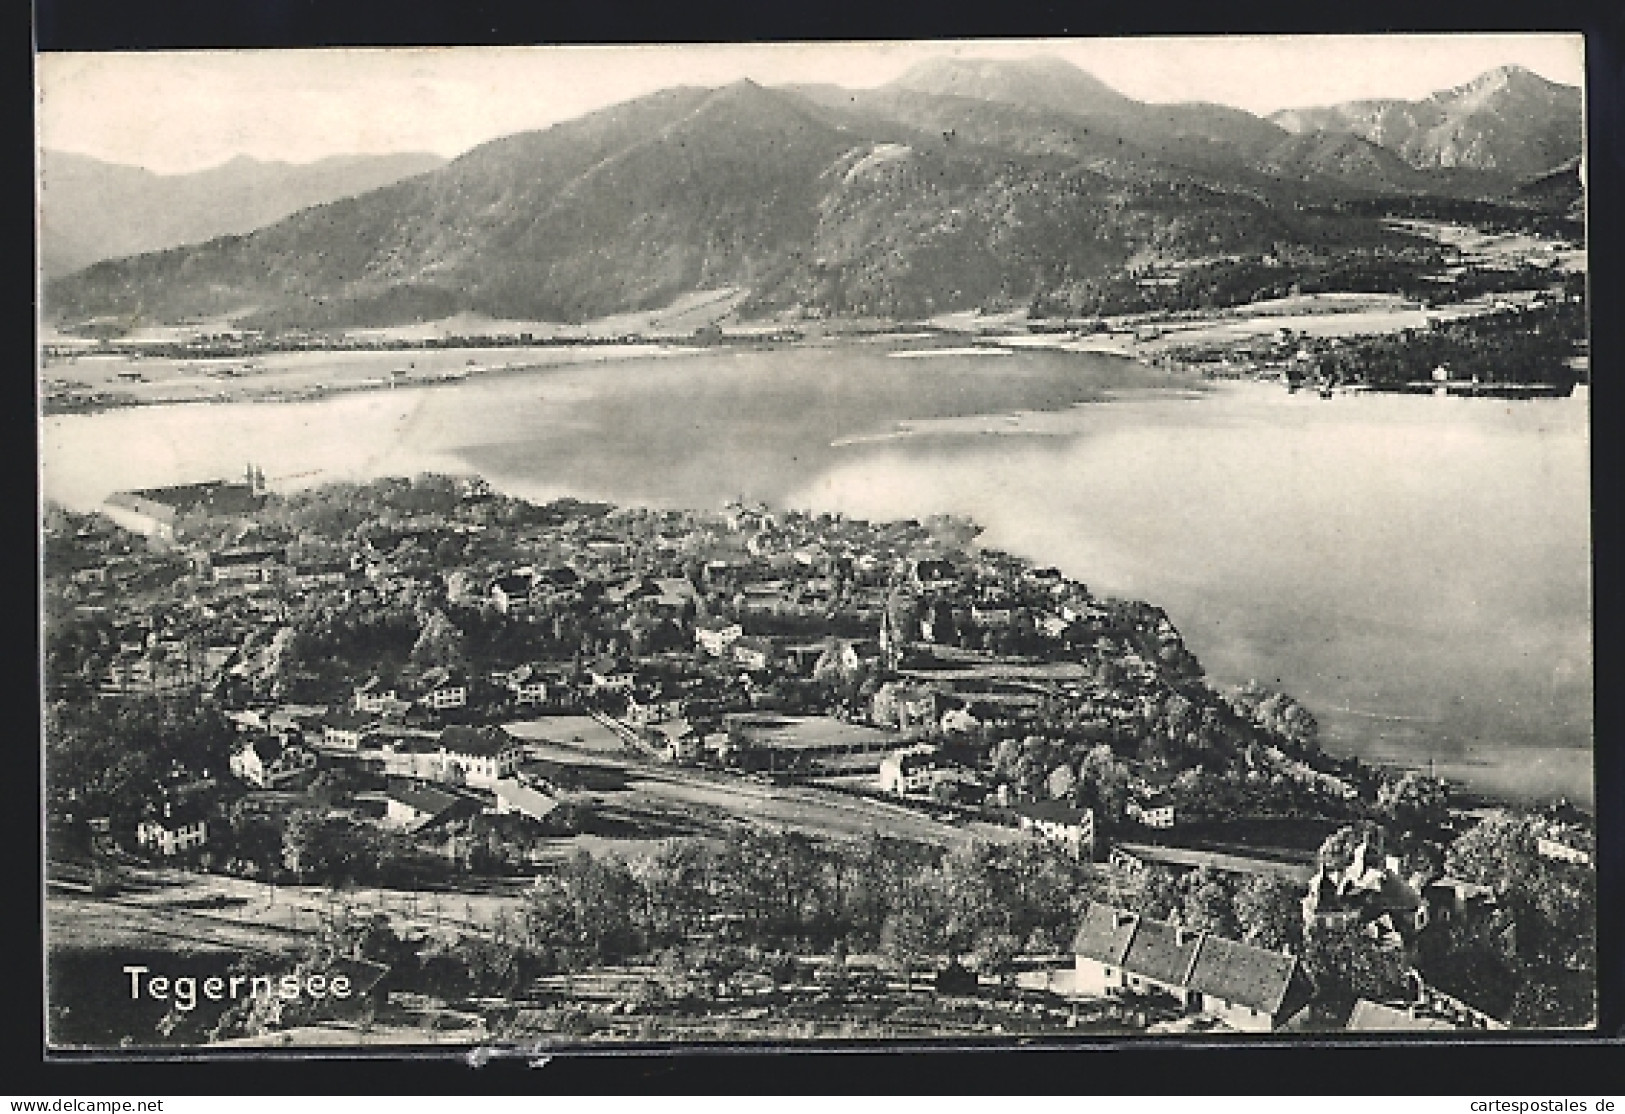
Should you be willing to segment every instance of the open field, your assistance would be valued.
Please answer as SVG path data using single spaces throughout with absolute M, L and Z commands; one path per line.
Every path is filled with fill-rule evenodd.
M 717 833 L 739 824 L 774 826 L 824 837 L 855 838 L 875 831 L 950 848 L 979 838 L 1002 842 L 1026 837 L 1011 829 L 990 824 L 951 825 L 904 806 L 830 788 L 805 785 L 770 785 L 736 775 L 661 764 L 637 758 L 627 751 L 613 732 L 588 717 L 558 716 L 510 724 L 507 728 L 526 740 L 528 752 L 535 758 L 616 772 L 621 786 L 583 794 L 601 819 L 587 834 L 554 840 L 561 856 L 578 846 L 600 846 L 607 837 L 617 850 L 676 835 Z M 883 732 L 822 717 L 766 716 L 768 745 L 785 748 L 874 746 L 886 740 Z
M 1313 864 L 1284 861 L 1255 854 L 1240 855 L 1211 851 L 1124 842 L 1116 845 L 1143 860 L 1175 867 L 1190 868 L 1208 867 L 1215 870 L 1238 874 L 1275 876 L 1300 884 L 1307 884 L 1314 871 Z
M 654 343 L 532 347 L 460 348 L 417 350 L 345 350 L 270 352 L 247 357 L 187 358 L 153 355 L 94 355 L 49 357 L 43 360 L 40 373 L 46 401 L 64 404 L 94 394 L 101 404 L 132 405 L 221 401 L 278 401 L 317 397 L 334 392 L 452 384 L 477 376 L 534 371 L 548 367 L 700 353 L 707 349 Z
M 1467 226 L 1438 221 L 1412 220 L 1388 221 L 1394 227 L 1424 235 L 1459 252 L 1463 263 L 1500 268 L 1516 267 L 1526 263 L 1538 265 L 1555 265 L 1560 271 L 1583 272 L 1586 266 L 1586 251 L 1584 247 L 1555 242 L 1521 232 L 1486 232 Z
M 584 750 L 597 753 L 624 754 L 626 749 L 620 738 L 611 730 L 592 717 L 583 715 L 561 715 L 557 716 L 540 716 L 503 725 L 505 730 L 531 745 L 548 744 L 569 750 Z
M 486 927 L 499 912 L 515 913 L 523 899 L 525 881 L 482 881 L 451 892 L 398 890 L 376 887 L 279 886 L 221 875 L 140 869 L 128 871 L 117 895 L 96 898 L 54 891 L 48 895 L 49 946 L 53 949 L 107 949 L 168 946 L 180 951 L 278 953 L 297 946 L 328 916 L 348 908 L 359 914 L 384 913 L 399 927 L 447 939 Z
M 672 767 L 640 766 L 630 772 L 625 794 L 599 794 L 600 802 L 630 809 L 676 807 L 696 819 L 708 815 L 718 823 L 777 827 L 825 837 L 856 838 L 873 832 L 954 848 L 977 839 L 1005 842 L 1028 838 L 1016 830 L 986 823 L 955 825 L 938 821 L 919 811 L 881 800 L 814 786 L 770 786 L 723 774 L 711 774 Z

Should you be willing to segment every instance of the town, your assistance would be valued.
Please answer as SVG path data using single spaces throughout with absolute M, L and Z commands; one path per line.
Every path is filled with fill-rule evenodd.
M 1156 1031 L 1396 1030 L 1584 1026 L 1595 1016 L 1593 820 L 1565 803 L 1534 810 L 1466 799 L 1440 778 L 1324 753 L 1312 713 L 1283 692 L 1212 685 L 1166 614 L 1150 604 L 1099 596 L 1062 573 L 977 544 L 977 526 L 951 517 L 884 523 L 735 502 L 711 511 L 621 508 L 566 499 L 538 505 L 500 494 L 479 478 L 428 475 L 273 493 L 252 464 L 243 479 L 116 493 L 91 515 L 48 506 L 44 526 L 49 935 L 53 948 L 96 956 L 126 923 L 277 948 L 289 972 L 341 964 L 361 991 L 352 1001 L 143 1015 L 132 1041 L 273 1041 L 291 1031 L 424 1032 L 459 1040 L 697 1039 Z M 110 1034 L 91 1031 L 52 1004 L 58 1032 L 92 1043 Z

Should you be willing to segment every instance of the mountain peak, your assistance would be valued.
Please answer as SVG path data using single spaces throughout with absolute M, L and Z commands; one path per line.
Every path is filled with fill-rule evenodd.
M 977 58 L 935 58 L 918 63 L 890 84 L 896 88 L 935 94 L 959 96 L 1078 113 L 1119 110 L 1133 102 L 1086 71 L 1055 56 L 1035 56 L 1011 61 Z
M 1435 95 L 1436 99 L 1482 97 L 1508 93 L 1516 94 L 1524 93 L 1547 97 L 1572 91 L 1574 87 L 1551 81 L 1517 63 L 1508 63 L 1485 72 L 1465 84 Z
M 796 97 L 765 87 L 747 77 L 715 89 L 700 103 L 695 116 L 709 119 L 719 117 L 732 121 L 736 125 L 760 126 L 790 122 L 804 124 L 812 120 Z

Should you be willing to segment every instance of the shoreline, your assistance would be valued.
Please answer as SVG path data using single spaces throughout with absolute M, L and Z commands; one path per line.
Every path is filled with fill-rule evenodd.
M 1248 358 L 1219 370 L 1181 364 L 1178 353 L 1185 348 L 1244 349 L 1283 329 L 1305 338 L 1351 338 L 1389 334 L 1495 312 L 1495 300 L 1481 299 L 1425 309 L 1396 295 L 1318 294 L 1204 310 L 1133 315 L 1103 319 L 1104 331 L 1041 328 L 1020 333 L 1002 316 L 973 317 L 951 323 L 890 322 L 883 326 L 770 338 L 743 334 L 702 337 L 605 338 L 531 341 L 507 336 L 457 345 L 409 344 L 377 348 L 342 345 L 187 355 L 93 350 L 74 355 L 36 353 L 40 417 L 88 414 L 145 406 L 254 402 L 306 402 L 363 392 L 452 386 L 472 380 L 531 373 L 551 368 L 734 352 L 754 352 L 900 343 L 889 355 L 904 358 L 940 356 L 1005 356 L 1026 351 L 1117 356 L 1156 370 L 1197 370 L 1205 377 L 1275 381 L 1281 377 Z M 1459 382 L 1362 388 L 1390 393 L 1446 393 L 1501 398 L 1537 397 L 1561 393 L 1554 384 L 1473 384 Z M 178 386 L 195 387 L 199 393 L 161 393 Z M 499 364 L 502 352 L 520 354 Z
M 935 433 L 963 434 L 967 432 L 988 434 L 992 436 L 1043 434 L 1049 432 L 1045 427 L 1049 421 L 1044 415 L 1069 411 L 1079 404 L 1074 404 L 1053 412 L 1041 409 L 1006 412 L 962 418 L 931 418 L 902 422 L 899 428 L 884 433 L 843 439 L 843 443 L 903 441 L 930 436 Z M 1280 385 L 1254 377 L 1246 377 L 1235 381 L 1215 379 L 1190 384 L 1188 389 L 1200 394 L 1238 392 L 1263 398 L 1286 397 Z M 1496 797 L 1513 805 L 1551 800 L 1563 794 L 1561 790 L 1546 791 L 1542 788 L 1526 792 L 1496 793 Z M 1371 764 L 1403 768 L 1425 769 L 1428 756 L 1426 751 L 1417 751 L 1414 756 L 1410 755 L 1394 760 L 1371 759 Z M 1357 757 L 1382 748 L 1380 737 L 1371 748 L 1360 742 L 1350 746 L 1338 745 L 1332 753 Z M 1035 552 L 1029 547 L 1002 544 L 1002 547 L 1035 561 L 1055 563 L 1053 553 L 1050 559 L 1045 559 L 1042 551 Z M 530 366 L 494 369 L 482 374 L 506 378 L 515 377 L 524 372 L 547 369 Z M 839 349 L 847 345 L 850 341 L 822 338 L 804 347 L 830 348 Z M 1594 753 L 1594 738 L 1592 747 L 1564 748 L 1578 755 Z M 1482 791 L 1470 788 L 1477 782 L 1453 777 L 1454 783 L 1466 786 L 1476 793 Z M 1071 569 L 1067 570 L 1089 580 L 1090 568 Z M 755 346 L 754 351 L 784 350 L 781 345 Z M 1108 397 L 1121 396 L 1121 388 L 1106 388 L 1105 392 Z M 694 348 L 676 354 L 696 354 L 717 350 Z M 1574 800 L 1587 801 L 1581 789 L 1573 789 Z M 1448 766 L 1457 764 L 1440 753 L 1435 755 Z M 1555 774 L 1556 781 L 1574 783 L 1572 777 L 1566 779 L 1560 774 Z M 1148 384 L 1144 390 L 1155 392 L 1166 388 Z M 1555 771 L 1567 764 L 1560 761 L 1551 768 Z M 635 504 L 639 500 L 630 498 L 620 501 Z M 1221 669 L 1219 673 L 1227 678 L 1231 675 Z M 1097 353 L 1124 356 L 1124 353 Z M 884 341 L 873 347 L 884 348 Z M 573 365 L 556 365 L 561 366 L 581 366 L 581 361 Z M 1165 600 L 1171 607 L 1175 601 Z M 1138 393 L 1138 389 L 1131 391 L 1131 395 Z M 362 392 L 344 392 L 353 395 Z M 641 368 L 631 374 L 641 373 Z M 511 494 L 523 494 L 517 490 Z M 1464 752 L 1460 757 L 1468 758 Z

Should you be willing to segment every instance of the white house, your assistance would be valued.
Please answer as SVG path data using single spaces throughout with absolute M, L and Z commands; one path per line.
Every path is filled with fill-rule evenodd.
M 249 741 L 234 753 L 229 762 L 231 771 L 243 781 L 260 788 L 275 788 L 317 766 L 318 758 L 314 751 L 300 742 L 273 735 L 263 735 Z
M 322 745 L 328 749 L 350 752 L 358 751 L 364 736 L 379 724 L 377 718 L 373 714 L 351 710 L 345 710 L 328 714 L 322 721 Z
M 561 802 L 555 798 L 532 788 L 513 778 L 504 778 L 496 781 L 493 787 L 496 801 L 493 811 L 498 814 L 518 813 L 539 821 L 544 819 L 559 807 Z
M 174 804 L 166 802 L 160 815 L 144 819 L 138 823 L 136 835 L 139 846 L 163 856 L 174 856 L 204 845 L 208 838 L 207 822 L 203 808 L 194 804 Z
M 374 713 L 381 713 L 400 702 L 396 688 L 392 686 L 386 686 L 378 677 L 372 677 L 353 691 L 353 707 L 358 711 Z
M 1154 797 L 1142 802 L 1130 801 L 1124 811 L 1146 828 L 1168 829 L 1175 826 L 1175 805 L 1165 797 Z
M 1092 858 L 1095 842 L 1095 819 L 1092 809 L 1080 809 L 1058 801 L 1046 801 L 1017 805 L 1013 810 L 1022 829 L 1065 848 L 1076 858 Z
M 878 777 L 878 787 L 883 792 L 898 796 L 922 795 L 928 793 L 934 783 L 938 767 L 935 760 L 936 748 L 927 743 L 893 751 L 881 760 Z
M 696 643 L 708 654 L 717 658 L 725 657 L 734 643 L 743 636 L 743 628 L 739 623 L 714 620 L 697 624 L 695 632 Z
M 391 830 L 406 831 L 418 831 L 446 817 L 466 803 L 463 798 L 432 786 L 390 787 L 385 793 L 386 808 L 382 826 Z
M 1133 992 L 1160 992 L 1170 995 L 1189 1012 L 1214 1016 L 1236 1030 L 1266 1032 L 1284 1027 L 1305 1012 L 1314 990 L 1296 957 L 1256 947 L 1095 902 L 1088 906 L 1074 942 L 1074 991 L 1090 997 Z
M 498 726 L 475 728 L 460 726 L 446 727 L 434 744 L 434 759 L 429 764 L 434 780 L 438 780 L 492 788 L 498 780 L 512 777 L 523 757 L 523 747 L 520 741 Z
M 750 671 L 761 671 L 768 669 L 773 657 L 773 648 L 771 643 L 764 638 L 747 636 L 735 640 L 731 646 L 732 660 L 743 669 Z
M 463 679 L 442 668 L 427 671 L 420 680 L 420 694 L 416 701 L 419 706 L 438 711 L 468 706 L 468 686 Z
M 505 676 L 505 682 L 516 703 L 522 706 L 536 706 L 548 704 L 549 688 L 547 678 L 528 665 L 522 665 Z

